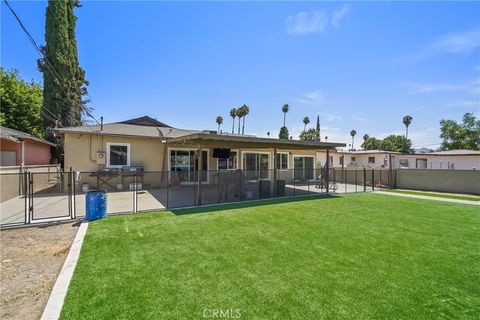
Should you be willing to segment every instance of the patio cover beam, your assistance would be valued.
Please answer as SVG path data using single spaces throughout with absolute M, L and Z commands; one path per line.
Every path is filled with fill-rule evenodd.
M 193 143 L 191 144 L 205 143 L 218 144 L 219 147 L 225 147 L 225 143 L 228 143 L 228 146 L 232 148 L 236 147 L 239 148 L 270 148 L 285 149 L 308 150 L 325 150 L 329 149 L 332 150 L 338 147 L 344 147 L 347 145 L 343 143 L 322 142 L 312 141 L 288 140 L 284 139 L 258 138 L 257 137 L 219 134 L 194 133 L 196 134 L 187 135 L 182 137 L 168 139 L 170 143 Z

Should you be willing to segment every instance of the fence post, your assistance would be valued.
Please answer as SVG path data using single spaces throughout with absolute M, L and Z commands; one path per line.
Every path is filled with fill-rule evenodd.
M 33 219 L 33 212 L 34 208 L 33 197 L 33 185 L 34 181 L 33 179 L 33 175 L 30 171 L 28 174 L 29 201 L 29 221 L 30 223 Z
M 28 216 L 29 209 L 28 205 L 28 201 L 27 197 L 29 196 L 28 193 L 28 184 L 27 171 L 26 171 L 24 172 L 23 173 L 23 189 L 25 204 L 24 210 L 25 220 L 25 224 L 29 223 Z
M 326 152 L 326 160 L 325 165 L 326 177 L 325 182 L 326 180 L 326 193 L 329 193 L 329 160 L 329 149 L 327 149 Z
M 372 171 L 372 191 L 374 191 L 374 185 L 375 181 L 374 178 L 374 174 L 375 170 L 373 168 Z
M 358 173 L 357 175 L 358 170 L 355 170 L 355 193 L 357 192 L 358 178 Z
M 72 210 L 73 203 L 72 198 L 72 189 L 71 191 L 72 186 L 72 182 L 73 178 L 72 173 L 72 167 L 69 168 L 69 169 L 67 181 L 68 207 L 70 219 L 71 218 L 73 217 Z
M 167 173 L 166 182 L 167 183 L 166 190 L 166 209 L 170 208 L 169 207 L 169 194 L 170 180 L 171 172 L 167 171 L 166 173 L 164 170 L 163 174 Z
M 364 192 L 366 192 L 367 185 L 366 180 L 366 168 L 363 168 L 363 174 L 364 178 L 363 176 L 364 180 L 363 178 L 364 184 Z

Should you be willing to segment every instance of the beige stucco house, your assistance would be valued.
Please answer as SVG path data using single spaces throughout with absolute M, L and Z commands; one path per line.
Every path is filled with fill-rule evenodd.
M 216 132 L 175 128 L 146 116 L 126 121 L 101 125 L 61 128 L 56 130 L 57 134 L 64 137 L 65 169 L 71 168 L 76 171 L 89 172 L 139 166 L 146 172 L 176 172 L 180 183 L 194 183 L 196 171 L 231 171 L 240 169 L 260 178 L 275 178 L 271 175 L 292 175 L 295 168 L 297 176 L 313 180 L 320 165 L 317 158 L 317 150 L 332 150 L 346 145 L 341 143 L 286 140 Z M 204 174 L 202 178 L 203 183 L 210 182 L 210 175 Z M 228 158 L 218 157 L 223 152 L 228 152 Z

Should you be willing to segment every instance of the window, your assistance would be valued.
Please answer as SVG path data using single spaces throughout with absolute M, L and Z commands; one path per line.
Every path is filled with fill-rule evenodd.
M 107 167 L 115 168 L 119 168 L 125 166 L 130 166 L 130 144 L 126 143 L 107 143 Z
M 269 174 L 269 155 L 261 153 L 255 153 L 245 152 L 243 158 L 243 168 L 246 172 L 245 173 L 248 178 L 253 179 L 255 178 L 264 179 L 268 178 Z
M 330 156 L 330 161 L 329 166 L 333 167 L 333 156 Z
M 409 168 L 409 160 L 407 159 L 401 159 L 400 158 L 399 163 L 400 168 Z
M 356 162 L 356 157 L 352 156 L 351 159 L 352 164 L 353 163 Z
M 230 154 L 229 158 L 218 158 L 218 169 L 221 170 L 236 170 L 237 168 L 237 152 L 235 151 L 231 151 Z
M 375 164 L 375 157 L 368 157 L 368 163 L 371 164 Z
M 339 162 L 342 167 L 344 164 L 344 155 L 341 155 L 339 158 Z
M 287 170 L 288 168 L 288 153 L 277 153 L 276 158 L 276 168 L 280 170 Z

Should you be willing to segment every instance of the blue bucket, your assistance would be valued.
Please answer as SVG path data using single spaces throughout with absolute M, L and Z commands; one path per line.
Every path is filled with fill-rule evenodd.
M 91 190 L 86 193 L 86 219 L 89 221 L 105 218 L 107 214 L 107 194 L 106 190 Z

